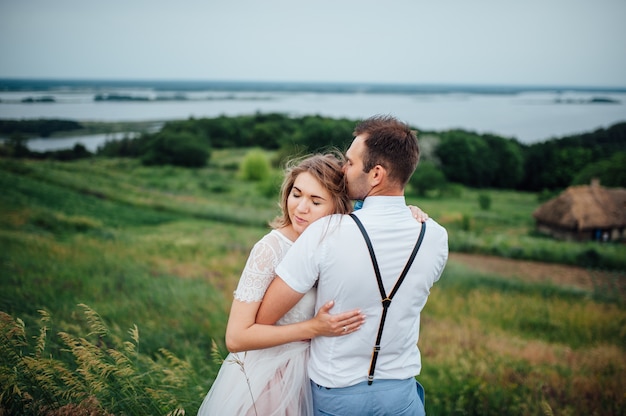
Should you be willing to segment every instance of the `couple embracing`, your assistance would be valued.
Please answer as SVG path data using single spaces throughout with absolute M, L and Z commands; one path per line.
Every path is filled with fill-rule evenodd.
M 447 231 L 433 220 L 415 221 L 415 211 L 406 206 L 404 190 L 418 163 L 419 151 L 416 135 L 406 124 L 387 116 L 374 116 L 356 125 L 353 141 L 342 163 L 333 156 L 313 156 L 288 170 L 282 190 L 282 216 L 273 223 L 274 229 L 254 246 L 237 288 L 226 333 L 227 346 L 231 351 L 198 412 L 203 415 L 424 415 L 424 390 L 415 378 L 421 371 L 421 355 L 417 346 L 420 328 L 420 315 L 433 285 L 441 276 L 448 257 Z M 363 200 L 362 208 L 351 213 L 349 200 Z M 330 315 L 331 308 L 340 313 Z

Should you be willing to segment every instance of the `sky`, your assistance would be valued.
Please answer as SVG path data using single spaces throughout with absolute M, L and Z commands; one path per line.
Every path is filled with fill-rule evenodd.
M 626 0 L 320 0 L 310 1 L 286 0 L 0 0 L 0 78 L 17 78 L 267 81 L 372 83 L 595 86 L 626 87 Z

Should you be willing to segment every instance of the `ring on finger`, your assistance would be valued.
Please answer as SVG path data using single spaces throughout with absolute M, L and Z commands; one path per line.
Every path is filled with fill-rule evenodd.
M 347 332 L 347 327 L 345 326 L 343 326 L 343 332 Z

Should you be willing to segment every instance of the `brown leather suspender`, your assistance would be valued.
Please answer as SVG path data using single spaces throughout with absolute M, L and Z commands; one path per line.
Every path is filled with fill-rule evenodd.
M 368 386 L 373 383 L 375 368 L 380 346 L 386 315 L 392 299 L 396 293 L 406 276 L 411 265 L 412 264 L 424 237 L 426 227 L 426 223 L 422 223 L 421 232 L 413 250 L 402 272 L 389 295 L 386 295 L 382 279 L 378 265 L 370 239 L 363 225 L 356 215 L 350 214 L 356 223 L 362 233 L 368 248 L 376 276 L 381 297 L 383 309 L 375 344 L 373 349 L 368 378 Z

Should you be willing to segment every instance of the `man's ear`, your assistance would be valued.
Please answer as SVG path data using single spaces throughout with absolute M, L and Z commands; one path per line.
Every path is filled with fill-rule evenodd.
M 370 184 L 373 188 L 374 187 L 380 184 L 386 176 L 386 170 L 380 165 L 376 165 L 371 169 L 369 173 L 370 179 Z

